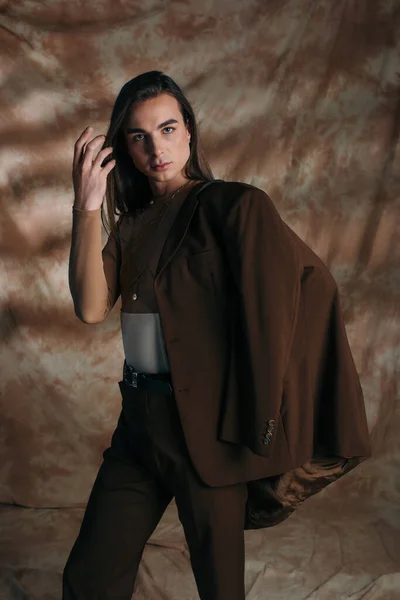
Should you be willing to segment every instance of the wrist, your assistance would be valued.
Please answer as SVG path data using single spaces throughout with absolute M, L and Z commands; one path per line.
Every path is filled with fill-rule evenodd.
M 82 203 L 75 201 L 72 207 L 73 209 L 74 210 L 82 212 L 88 212 L 99 211 L 101 208 L 101 206 L 92 206 L 89 204 L 86 205 Z

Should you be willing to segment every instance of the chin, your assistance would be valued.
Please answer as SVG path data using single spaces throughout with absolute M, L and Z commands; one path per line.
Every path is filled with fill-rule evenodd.
M 182 170 L 176 169 L 171 168 L 166 171 L 157 172 L 153 172 L 152 169 L 148 175 L 148 176 L 157 181 L 170 181 L 174 179 L 180 175 L 181 171 Z

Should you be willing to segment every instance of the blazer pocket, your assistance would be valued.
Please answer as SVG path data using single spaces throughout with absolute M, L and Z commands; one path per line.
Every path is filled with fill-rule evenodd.
M 220 252 L 220 247 L 217 245 L 211 247 L 195 251 L 196 252 L 190 252 L 184 255 L 184 258 L 188 261 L 201 259 L 206 257 L 215 252 Z
M 230 275 L 229 266 L 224 261 L 224 256 L 219 245 L 207 249 L 187 256 L 188 264 L 193 268 L 193 272 L 200 270 L 207 275 L 209 291 L 213 293 L 214 299 L 217 303 L 220 310 L 225 310 L 228 301 L 232 301 L 232 294 L 236 295 L 236 289 L 232 284 L 230 280 Z
M 185 255 L 184 260 L 185 262 L 184 267 L 187 272 L 203 290 L 211 294 L 215 297 L 216 290 L 215 289 L 215 283 L 213 273 L 213 265 L 217 259 L 219 252 L 218 247 L 214 247 L 209 249 L 204 250 L 194 253 Z

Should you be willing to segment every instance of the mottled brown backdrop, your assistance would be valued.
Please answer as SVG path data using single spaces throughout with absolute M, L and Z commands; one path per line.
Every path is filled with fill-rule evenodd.
M 6 599 L 61 599 L 61 572 L 78 531 L 88 496 L 122 406 L 119 391 L 123 354 L 119 317 L 120 300 L 104 323 L 86 326 L 75 317 L 67 281 L 73 195 L 71 172 L 73 144 L 84 127 L 92 124 L 96 134 L 105 133 L 114 99 L 124 82 L 142 72 L 158 68 L 173 77 L 188 95 L 196 113 L 206 150 L 216 178 L 249 182 L 269 193 L 283 218 L 328 265 L 339 284 L 349 340 L 364 391 L 373 456 L 354 471 L 305 503 L 294 515 L 276 528 L 246 532 L 246 587 L 248 600 L 392 600 L 400 598 L 400 526 L 399 291 L 400 287 L 399 152 L 400 103 L 399 98 L 400 1 L 396 0 L 144 0 L 67 0 L 16 0 L 0 3 L 1 252 L 0 509 L 0 597 Z M 145 549 L 135 599 L 198 599 L 182 528 L 173 501 Z

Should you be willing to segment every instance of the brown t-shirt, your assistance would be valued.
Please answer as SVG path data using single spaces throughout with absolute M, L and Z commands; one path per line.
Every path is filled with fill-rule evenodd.
M 122 305 L 120 314 L 122 337 L 126 361 L 137 371 L 149 373 L 164 373 L 170 371 L 158 309 L 153 287 L 154 276 L 160 254 L 170 228 L 184 201 L 193 188 L 194 184 L 189 184 L 185 192 L 174 197 L 169 205 L 162 199 L 156 200 L 139 216 L 124 213 L 118 220 L 117 225 L 120 236 L 120 242 L 110 233 L 105 247 L 101 250 L 101 209 L 93 210 L 80 210 L 73 207 L 72 234 L 69 273 L 69 283 L 76 314 L 82 321 L 93 323 L 103 321 L 111 310 L 121 293 L 120 284 L 120 273 L 124 270 L 125 274 L 122 281 L 130 281 L 128 294 L 124 289 L 124 298 L 129 297 L 132 301 L 127 305 Z

